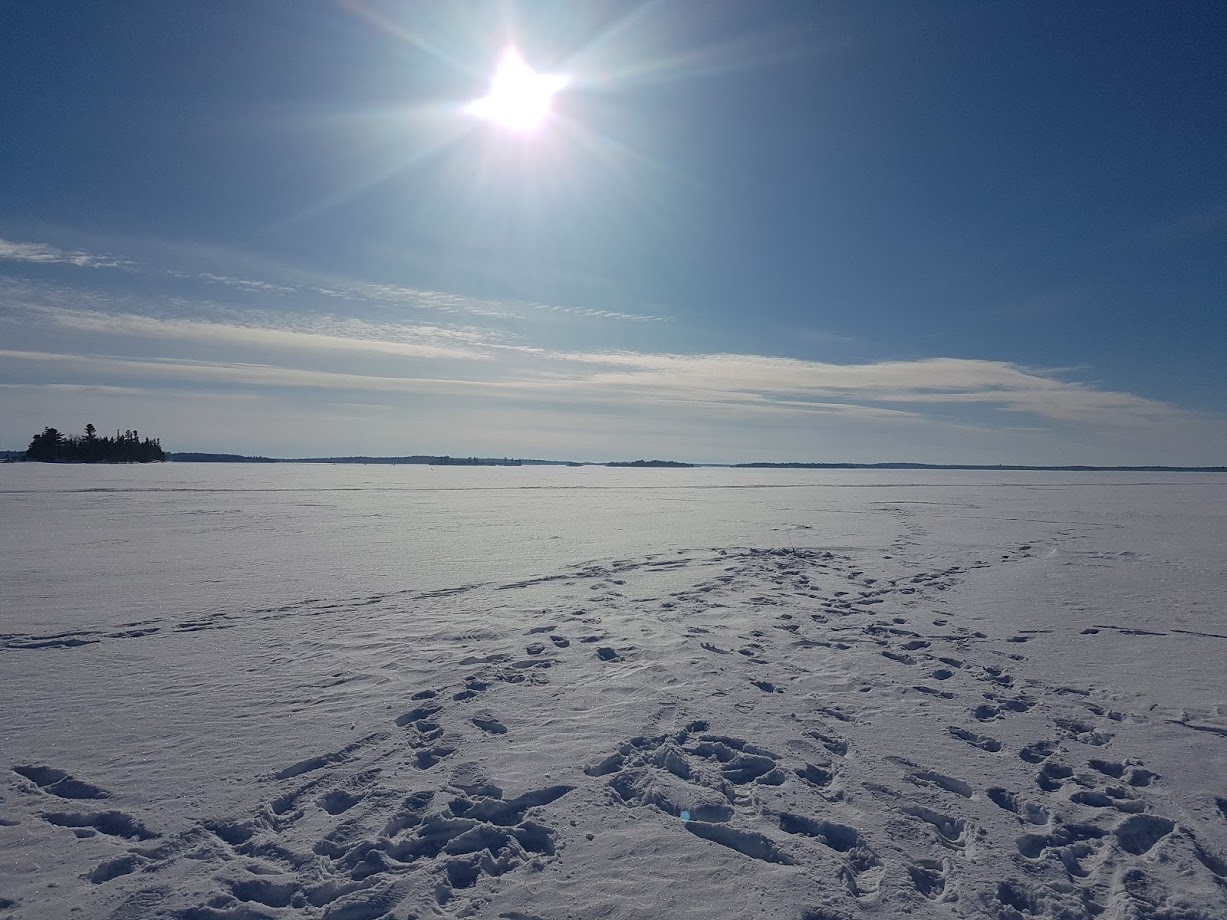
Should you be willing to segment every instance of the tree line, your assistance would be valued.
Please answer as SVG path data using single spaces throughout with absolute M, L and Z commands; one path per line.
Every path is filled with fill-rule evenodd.
M 115 463 L 120 462 L 162 462 L 167 458 L 158 439 L 146 438 L 142 440 L 136 430 L 117 431 L 114 437 L 98 436 L 94 424 L 87 424 L 83 437 L 66 435 L 53 427 L 48 427 L 40 434 L 34 435 L 26 452 L 26 460 L 52 462 Z

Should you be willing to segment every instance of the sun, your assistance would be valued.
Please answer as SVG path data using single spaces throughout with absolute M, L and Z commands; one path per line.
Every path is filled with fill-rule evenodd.
M 562 75 L 538 73 L 531 69 L 515 46 L 507 46 L 501 54 L 487 95 L 466 105 L 465 112 L 520 135 L 531 135 L 537 132 L 550 115 L 553 97 L 567 85 L 569 78 Z

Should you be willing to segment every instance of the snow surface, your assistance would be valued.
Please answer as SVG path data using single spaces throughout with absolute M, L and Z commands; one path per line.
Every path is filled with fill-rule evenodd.
M 191 465 L 92 468 L 14 464 L 0 472 L 0 917 L 222 920 L 463 916 L 486 918 L 772 917 L 793 920 L 972 917 L 1209 920 L 1227 917 L 1227 621 L 1227 476 L 1117 474 Z

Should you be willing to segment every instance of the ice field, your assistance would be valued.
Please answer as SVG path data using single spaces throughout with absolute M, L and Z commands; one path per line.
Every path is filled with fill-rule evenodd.
M 180 464 L 109 467 L 0 465 L 0 918 L 218 919 L 467 917 L 517 919 L 674 917 L 1223 920 L 1227 899 L 1227 475 Z

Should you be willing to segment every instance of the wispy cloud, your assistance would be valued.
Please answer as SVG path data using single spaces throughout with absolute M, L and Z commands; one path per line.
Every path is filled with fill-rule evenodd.
M 775 402 L 802 407 L 812 400 L 815 407 L 835 403 L 871 405 L 911 404 L 933 407 L 978 406 L 1026 413 L 1059 422 L 1111 425 L 1140 425 L 1184 413 L 1169 404 L 1126 393 L 1098 389 L 1079 381 L 1064 379 L 1054 370 L 1028 368 L 1008 362 L 942 357 L 918 360 L 849 364 L 822 363 L 788 358 L 730 354 L 696 355 L 622 353 L 587 353 L 562 356 L 570 363 L 598 368 L 572 377 L 572 386 L 623 388 L 683 399 L 719 395 L 726 399 Z
M 417 336 L 417 341 L 394 341 L 378 338 L 62 310 L 49 313 L 54 322 L 73 330 L 145 337 L 183 344 L 204 342 L 282 354 L 283 362 L 206 361 L 165 357 L 154 360 L 122 356 L 6 350 L 0 356 L 15 360 L 64 363 L 90 375 L 124 374 L 239 385 L 305 387 L 542 400 L 571 404 L 600 403 L 634 411 L 634 407 L 654 404 L 745 413 L 854 416 L 883 422 L 926 418 L 990 428 L 1017 426 L 1018 422 L 990 417 L 994 410 L 1045 422 L 1111 428 L 1134 428 L 1193 417 L 1170 404 L 1058 377 L 1054 372 L 993 361 L 947 358 L 855 364 L 836 364 L 752 355 L 686 355 L 635 353 L 574 353 L 491 348 L 450 331 L 418 326 L 401 332 Z M 371 374 L 351 365 L 363 353 L 410 360 Z M 456 365 L 422 364 L 422 360 L 484 362 L 485 368 L 478 377 Z M 326 353 L 336 356 L 331 366 L 296 366 L 309 356 L 313 365 Z
M 42 243 L 19 242 L 0 238 L 0 261 L 48 264 L 58 263 L 91 268 L 119 268 L 131 270 L 138 266 L 135 261 L 87 252 L 82 250 L 66 250 Z
M 92 375 L 120 375 L 124 377 L 174 383 L 205 383 L 265 387 L 269 386 L 376 392 L 427 392 L 433 390 L 453 391 L 458 388 L 497 387 L 501 384 L 471 380 L 440 379 L 421 376 L 389 376 L 322 370 L 314 370 L 271 364 L 167 358 L 149 359 L 110 355 L 57 353 L 0 349 L 0 358 L 58 365 Z
M 7 390 L 36 391 L 47 391 L 56 393 L 79 394 L 83 393 L 128 396 L 142 394 L 145 390 L 135 387 L 92 384 L 35 383 L 0 383 L 0 389 Z
M 65 264 L 83 268 L 122 269 L 132 273 L 223 287 L 252 294 L 327 298 L 357 304 L 405 307 L 448 314 L 495 318 L 522 318 L 535 312 L 555 313 L 580 317 L 638 323 L 670 322 L 666 316 L 510 299 L 496 300 L 399 285 L 327 279 L 309 282 L 279 278 L 272 280 L 206 271 L 190 271 L 81 250 L 67 250 L 44 244 L 0 239 L 0 261 L 49 264 Z
M 532 311 L 550 312 L 576 316 L 644 323 L 670 322 L 671 318 L 667 316 L 605 310 L 518 300 L 493 300 L 463 296 L 425 289 L 369 283 L 335 283 L 329 286 L 311 287 L 303 289 L 328 297 L 353 302 L 365 302 L 430 309 L 444 313 L 463 314 L 493 318 L 508 318 L 521 317 Z
M 701 430 L 703 444 L 756 431 L 775 431 L 776 445 L 818 443 L 818 432 L 845 431 L 847 444 L 930 444 L 932 451 L 948 450 L 946 434 L 991 449 L 1009 435 L 1028 450 L 1076 443 L 1166 445 L 1162 432 L 1174 432 L 1208 453 L 1227 440 L 1223 422 L 1158 400 L 1097 385 L 1076 369 L 1035 367 L 1004 361 L 949 357 L 845 363 L 746 353 L 674 353 L 659 349 L 613 351 L 562 346 L 547 333 L 562 325 L 523 321 L 535 315 L 563 314 L 628 322 L 660 322 L 663 317 L 521 302 L 485 300 L 423 289 L 361 282 L 251 279 L 239 273 L 184 272 L 43 245 L 0 240 L 0 260 L 60 264 L 89 269 L 123 269 L 142 283 L 74 286 L 30 278 L 0 277 L 0 319 L 5 347 L 0 353 L 0 379 L 11 413 L 29 402 L 23 392 L 70 405 L 74 393 L 86 398 L 142 393 L 145 404 L 200 392 L 272 398 L 304 407 L 339 401 L 372 406 L 392 404 L 411 416 L 433 411 L 438 424 L 464 430 L 455 412 L 519 433 L 530 422 L 557 439 L 567 426 L 583 428 L 594 444 L 616 429 L 618 443 L 637 431 L 644 437 L 668 437 L 671 430 Z M 152 276 L 173 279 L 174 287 L 155 297 L 146 293 Z
M 356 320 L 321 317 L 308 318 L 283 316 L 281 325 L 240 324 L 47 307 L 34 307 L 29 312 L 58 327 L 79 332 L 138 337 L 184 343 L 204 343 L 252 348 L 269 348 L 315 354 L 326 352 L 370 353 L 415 358 L 465 360 L 486 360 L 490 355 L 478 348 L 482 341 L 478 333 L 435 326 L 417 325 L 380 326 Z
M 671 319 L 666 316 L 651 315 L 585 308 L 529 303 L 524 306 L 537 310 L 563 313 L 572 315 L 621 320 L 636 322 L 667 322 Z
M 206 316 L 148 316 L 123 308 L 87 309 L 28 302 L 21 288 L 7 299 L 9 318 L 35 326 L 80 335 L 118 336 L 157 342 L 157 351 L 171 357 L 192 346 L 209 345 L 234 357 L 259 357 L 259 362 L 219 362 L 204 370 L 170 362 L 142 363 L 141 373 L 243 384 L 434 392 L 507 396 L 626 406 L 668 404 L 776 414 L 844 415 L 885 421 L 920 416 L 991 427 L 1013 425 L 1025 417 L 1050 425 L 1082 425 L 1100 428 L 1143 426 L 1189 415 L 1172 405 L 1137 395 L 1096 387 L 1065 371 L 986 360 L 942 357 L 905 361 L 837 363 L 748 354 L 696 354 L 566 351 L 537 346 L 482 326 L 416 322 L 379 322 L 347 316 L 207 305 Z M 356 363 L 364 356 L 419 362 L 403 366 L 381 366 L 377 375 Z M 411 289 L 365 286 L 363 296 L 402 298 L 417 296 Z M 432 304 L 444 310 L 469 301 L 436 292 Z M 72 293 L 54 288 L 52 300 L 70 300 Z M 101 374 L 122 369 L 114 362 L 96 368 Z
M 299 288 L 289 285 L 216 274 L 207 272 L 203 272 L 190 276 L 175 273 L 182 277 L 190 277 L 210 283 L 224 285 L 245 291 L 259 293 L 290 294 L 299 292 Z

